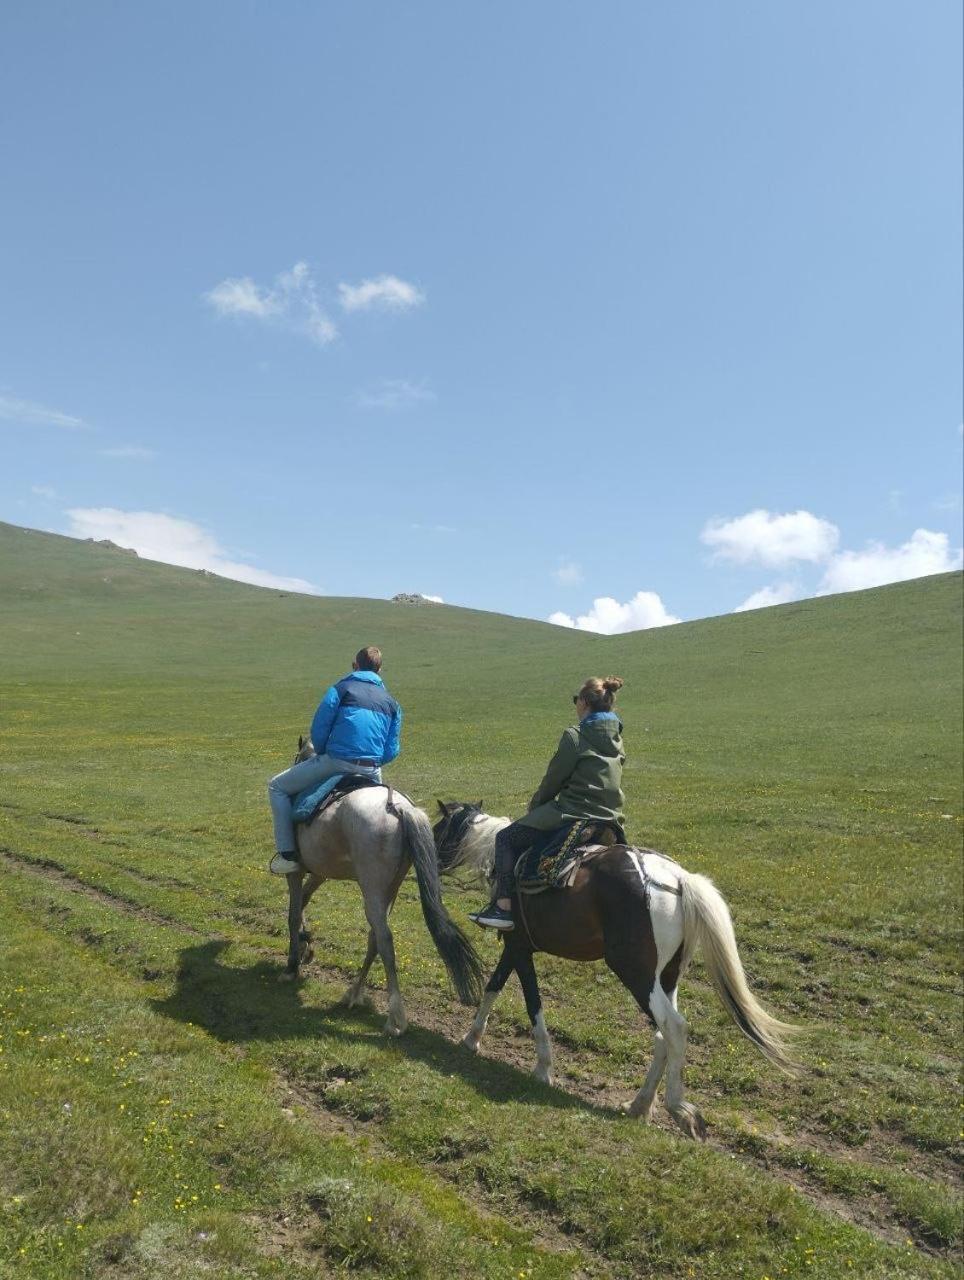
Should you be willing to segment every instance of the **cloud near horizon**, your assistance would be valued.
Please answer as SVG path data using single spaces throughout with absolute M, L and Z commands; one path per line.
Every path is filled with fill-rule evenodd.
M 840 535 L 837 526 L 804 510 L 783 514 L 772 513 L 765 509 L 756 509 L 742 516 L 728 520 L 713 519 L 706 524 L 700 536 L 703 543 L 711 548 L 713 560 L 741 564 L 756 562 L 769 566 L 783 566 L 797 561 L 817 563 L 827 559 L 836 549 Z
M 548 621 L 555 625 L 602 634 L 615 634 L 676 624 L 683 620 L 668 612 L 658 594 L 653 592 L 640 591 L 626 603 L 621 603 L 610 597 L 596 597 L 588 613 L 574 617 L 558 610 L 549 616 Z
M 73 508 L 66 512 L 70 522 L 69 534 L 79 538 L 108 539 L 120 546 L 132 549 L 144 558 L 196 570 L 206 570 L 219 576 L 255 585 L 309 594 L 322 594 L 319 588 L 301 578 L 278 575 L 229 558 L 228 554 L 208 531 L 194 522 L 157 512 L 127 511 L 111 508 Z
M 799 584 L 787 582 L 766 586 L 753 593 L 741 604 L 732 609 L 734 613 L 753 610 L 791 602 L 799 599 L 805 594 Z
M 910 539 L 899 547 L 889 548 L 879 542 L 871 542 L 861 551 L 843 551 L 830 558 L 815 594 L 819 596 L 864 589 L 964 568 L 964 550 L 951 551 L 948 534 L 920 528 L 915 530 Z

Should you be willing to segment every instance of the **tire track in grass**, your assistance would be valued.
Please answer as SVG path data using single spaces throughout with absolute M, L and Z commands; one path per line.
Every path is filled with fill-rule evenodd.
M 956 1255 L 956 1242 L 941 1243 L 919 1223 L 901 1214 L 883 1191 L 865 1193 L 859 1201 L 830 1191 L 808 1170 L 788 1164 L 793 1147 L 816 1154 L 823 1154 L 848 1163 L 848 1151 L 812 1141 L 810 1135 L 802 1134 L 786 1143 L 766 1137 L 750 1145 L 740 1139 L 714 1134 L 711 1129 L 705 1145 L 724 1156 L 752 1166 L 769 1177 L 789 1185 L 819 1211 L 828 1212 L 868 1232 L 884 1244 L 902 1246 L 910 1235 L 918 1249 L 938 1259 Z M 409 1013 L 423 1029 L 434 1031 L 458 1045 L 467 1029 L 472 1015 L 449 1012 L 436 1005 L 418 1007 L 408 1004 Z M 535 1052 L 531 1034 L 514 1030 L 511 1039 L 503 1037 L 497 1051 L 479 1055 L 529 1074 L 533 1067 Z M 569 1078 L 564 1086 L 552 1085 L 566 1096 L 578 1098 L 600 1115 L 614 1117 L 623 1113 L 623 1106 L 613 1100 L 614 1089 L 610 1084 L 603 1090 Z M 343 981 L 352 975 L 313 960 L 304 976 L 316 975 Z M 677 1129 L 661 1108 L 650 1125 L 677 1138 Z M 570 1039 L 570 1051 L 578 1058 L 578 1050 Z M 890 1168 L 880 1161 L 882 1172 Z M 560 1038 L 549 1029 L 554 1039 Z
M 375 1152 L 389 1158 L 397 1158 L 397 1153 L 380 1139 L 375 1119 L 363 1120 L 331 1097 L 328 1091 L 344 1082 L 343 1068 L 333 1068 L 326 1073 L 322 1082 L 310 1084 L 279 1068 L 275 1073 L 282 1100 L 290 1109 L 292 1102 L 300 1107 L 312 1125 L 323 1133 L 339 1133 L 358 1143 L 365 1143 Z M 560 1229 L 549 1213 L 530 1210 L 520 1201 L 518 1211 L 510 1220 L 511 1225 L 531 1233 L 536 1245 L 558 1254 L 578 1254 L 581 1270 L 576 1272 L 573 1280 L 609 1280 L 616 1275 L 611 1262 L 593 1250 L 587 1243 Z M 484 1185 L 477 1177 L 470 1188 L 443 1162 L 433 1163 L 433 1173 L 468 1200 L 480 1217 L 494 1225 L 506 1220 L 505 1206 L 484 1193 Z
M 198 937 L 206 936 L 202 931 L 174 917 L 166 915 L 125 896 L 90 883 L 70 872 L 58 862 L 49 858 L 38 859 L 15 850 L 6 845 L 0 845 L 0 857 L 19 873 L 51 881 L 72 892 L 78 893 L 111 909 L 146 920 L 159 927 L 176 929 L 181 932 Z
M 706 1145 L 731 1159 L 737 1159 L 790 1186 L 820 1212 L 829 1213 L 866 1231 L 886 1245 L 901 1244 L 909 1233 L 920 1251 L 937 1258 L 946 1258 L 953 1246 L 941 1247 L 919 1225 L 900 1216 L 885 1195 L 866 1192 L 860 1202 L 832 1193 L 803 1168 L 787 1167 L 787 1147 L 766 1138 L 751 1144 L 710 1134 Z M 17 870 L 33 878 L 50 880 L 69 892 L 79 894 L 109 910 L 136 917 L 164 930 L 172 928 L 197 938 L 210 937 L 202 931 L 144 905 L 91 884 L 72 874 L 52 859 L 37 860 L 0 845 L 0 855 Z M 407 1004 L 419 1026 L 458 1044 L 467 1024 L 467 1015 L 445 1011 L 437 1005 Z M 503 1041 L 498 1054 L 483 1055 L 512 1068 L 529 1071 L 532 1061 L 531 1041 L 527 1033 L 515 1034 L 510 1045 Z M 580 1099 L 601 1115 L 617 1115 L 617 1109 L 605 1101 L 613 1089 L 606 1088 L 601 1099 L 599 1089 L 569 1079 L 562 1095 Z M 528 1201 L 525 1187 L 518 1188 L 520 1208 L 530 1208 L 545 1230 L 569 1240 L 567 1232 L 553 1219 L 546 1206 Z M 328 966 L 313 960 L 302 974 L 343 983 L 354 975 L 351 967 Z M 365 1122 L 349 1115 L 345 1119 L 352 1133 L 371 1132 L 373 1121 Z M 281 961 L 277 950 L 237 943 L 245 951 Z M 291 1094 L 311 1098 L 312 1088 L 286 1076 Z M 675 1136 L 675 1127 L 661 1115 L 655 1126 Z M 321 1104 L 327 1113 L 338 1109 L 322 1098 Z M 99 938 L 84 938 L 88 945 L 99 946 Z M 484 1183 L 478 1179 L 484 1202 Z M 805 1152 L 809 1144 L 796 1142 Z M 836 1156 L 832 1146 L 822 1149 Z M 601 1255 L 591 1255 L 602 1266 Z M 610 1270 L 596 1273 L 609 1276 Z M 454 1174 L 448 1181 L 458 1182 Z

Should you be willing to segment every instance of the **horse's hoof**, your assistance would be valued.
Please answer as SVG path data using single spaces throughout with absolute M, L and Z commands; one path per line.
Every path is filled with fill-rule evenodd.
M 533 1070 L 533 1074 L 538 1081 L 546 1085 L 552 1085 L 553 1079 L 551 1072 L 545 1068 L 538 1066 Z
M 653 1107 L 636 1109 L 631 1102 L 622 1105 L 621 1109 L 628 1118 L 636 1119 L 643 1124 L 648 1124 L 653 1122 Z
M 299 976 L 299 972 L 297 970 L 293 971 L 285 970 L 278 977 L 278 982 L 293 982 L 297 980 Z
M 407 1024 L 397 1024 L 388 1018 L 385 1023 L 383 1029 L 383 1034 L 393 1037 L 398 1037 L 402 1035 L 406 1029 Z
M 356 992 L 353 988 L 349 988 L 340 999 L 339 1005 L 347 1009 L 354 1009 L 358 1008 L 369 1009 L 373 1007 L 373 1002 L 371 996 L 364 992 Z
M 644 1123 L 652 1122 L 655 1098 L 647 1102 L 634 1099 L 621 1105 L 620 1110 L 630 1118 L 637 1119 Z
M 704 1141 L 707 1133 L 706 1123 L 699 1111 L 690 1104 L 685 1103 L 670 1113 L 674 1121 L 685 1136 L 693 1140 Z
M 304 965 L 310 963 L 313 958 L 313 950 L 309 947 L 304 947 L 300 953 L 300 964 Z
M 480 1047 L 480 1040 L 470 1032 L 465 1035 L 459 1043 L 471 1052 L 478 1054 Z

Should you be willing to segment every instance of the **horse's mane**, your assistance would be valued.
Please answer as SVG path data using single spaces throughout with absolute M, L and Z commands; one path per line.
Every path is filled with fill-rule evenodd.
M 452 870 L 464 868 L 485 877 L 490 874 L 494 860 L 495 839 L 498 832 L 511 823 L 509 817 L 494 817 L 481 813 L 465 830 L 448 870 Z

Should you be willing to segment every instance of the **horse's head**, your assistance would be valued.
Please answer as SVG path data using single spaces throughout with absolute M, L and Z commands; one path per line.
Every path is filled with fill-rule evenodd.
M 484 816 L 481 798 L 478 804 L 438 801 L 439 818 L 433 826 L 433 833 L 440 869 L 444 872 L 460 865 L 462 859 L 460 855 L 462 843 L 468 829 Z
M 310 738 L 305 738 L 299 735 L 298 744 L 298 750 L 294 759 L 293 764 L 300 763 L 310 758 L 314 753 L 314 749 L 312 744 Z

